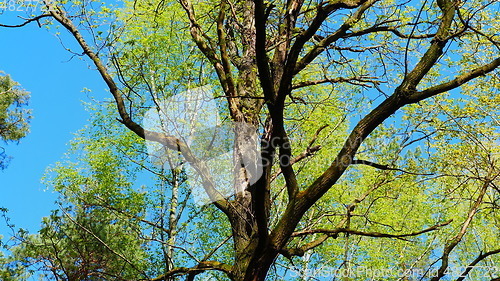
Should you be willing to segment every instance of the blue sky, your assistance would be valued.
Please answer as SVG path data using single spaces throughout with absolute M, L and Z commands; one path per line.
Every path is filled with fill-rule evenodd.
M 0 70 L 8 74 L 24 88 L 31 93 L 30 107 L 33 112 L 30 134 L 19 143 L 5 146 L 7 154 L 14 157 L 5 171 L 0 171 L 0 207 L 8 208 L 10 217 L 17 228 L 21 227 L 33 233 L 39 229 L 41 218 L 50 214 L 50 210 L 57 208 L 54 202 L 58 196 L 40 182 L 46 168 L 60 159 L 67 149 L 74 133 L 85 125 L 89 115 L 81 102 L 90 100 L 89 94 L 81 92 L 83 88 L 91 88 L 93 96 L 105 96 L 105 84 L 87 62 L 79 57 L 74 57 L 64 49 L 57 37 L 53 35 L 55 31 L 48 31 L 44 28 L 39 28 L 36 22 L 22 28 L 0 28 Z M 19 23 L 13 12 L 5 11 L 0 17 L 0 23 L 8 24 Z M 63 43 L 78 50 L 71 38 L 62 32 Z M 4 223 L 0 223 L 0 235 L 8 236 Z

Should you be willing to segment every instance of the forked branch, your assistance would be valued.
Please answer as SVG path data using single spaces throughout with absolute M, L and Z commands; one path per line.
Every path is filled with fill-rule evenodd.
M 215 185 L 210 175 L 209 169 L 204 162 L 198 160 L 191 152 L 187 144 L 173 136 L 162 133 L 146 130 L 132 119 L 127 110 L 123 96 L 115 82 L 109 73 L 106 67 L 101 61 L 97 54 L 92 50 L 78 29 L 74 24 L 59 7 L 55 6 L 47 1 L 44 2 L 48 7 L 52 17 L 71 33 L 83 50 L 84 54 L 93 62 L 114 98 L 121 119 L 119 121 L 140 137 L 152 141 L 157 142 L 172 150 L 181 151 L 185 158 L 201 176 L 203 186 L 211 200 L 217 207 L 229 216 L 231 215 L 227 200 L 215 189 Z
M 0 24 L 0 27 L 15 28 L 22 27 L 32 22 L 37 22 L 40 27 L 41 25 L 39 21 L 39 20 L 47 17 L 51 17 L 51 15 L 49 14 L 44 14 L 31 18 L 27 19 L 23 18 L 24 22 L 20 24 L 14 25 Z
M 468 213 L 467 219 L 463 222 L 459 232 L 455 236 L 450 239 L 443 249 L 443 253 L 440 259 L 441 261 L 441 265 L 437 272 L 437 275 L 432 278 L 431 281 L 438 281 L 444 276 L 449 264 L 449 257 L 454 248 L 456 247 L 466 233 L 474 217 L 483 201 L 483 199 L 490 184 L 490 180 L 483 183 L 483 184 L 479 192 L 479 194 L 473 205 L 471 207 Z
M 229 276 L 232 276 L 231 269 L 228 265 L 215 261 L 202 261 L 197 265 L 193 267 L 181 267 L 175 268 L 155 278 L 148 280 L 149 281 L 157 281 L 168 280 L 169 277 L 184 275 L 188 275 L 188 280 L 193 280 L 196 275 L 209 270 L 214 270 L 223 272 Z
M 376 232 L 366 232 L 347 228 L 325 229 L 318 229 L 306 230 L 292 233 L 292 237 L 297 237 L 309 235 L 314 234 L 326 234 L 300 247 L 282 250 L 281 253 L 285 256 L 303 256 L 305 252 L 314 248 L 322 244 L 328 238 L 337 238 L 339 234 L 343 233 L 352 235 L 356 235 L 368 237 L 381 238 L 388 238 L 403 239 L 409 237 L 417 236 L 429 232 L 434 231 L 451 223 L 452 219 L 443 223 L 440 223 L 420 231 L 413 232 L 404 234 L 392 234 Z

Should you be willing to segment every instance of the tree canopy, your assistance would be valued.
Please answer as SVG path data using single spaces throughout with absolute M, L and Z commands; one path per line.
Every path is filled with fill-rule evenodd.
M 29 93 L 22 89 L 18 83 L 12 80 L 10 76 L 0 72 L 0 139 L 5 143 L 18 141 L 28 133 L 29 129 L 28 125 L 31 117 L 29 109 L 24 108 L 28 104 Z M 4 148 L 0 146 L 0 169 L 3 169 L 7 166 L 8 158 Z
M 20 27 L 32 21 L 71 35 L 81 49 L 69 51 L 86 57 L 100 74 L 113 100 L 92 108 L 95 116 L 76 138 L 67 159 L 49 170 L 45 182 L 60 193 L 61 209 L 46 219 L 39 234 L 20 234 L 11 256 L 1 261 L 9 268 L 35 268 L 53 280 L 242 280 L 422 280 L 499 280 L 499 268 L 499 130 L 500 3 L 496 1 L 407 1 L 403 3 L 388 0 L 284 1 L 243 0 L 199 1 L 183 0 L 175 1 L 146 0 L 111 3 L 92 1 L 44 1 L 44 10 L 29 10 L 31 18 L 19 23 L 0 23 L 5 27 Z M 25 272 L 10 270 L 11 277 Z

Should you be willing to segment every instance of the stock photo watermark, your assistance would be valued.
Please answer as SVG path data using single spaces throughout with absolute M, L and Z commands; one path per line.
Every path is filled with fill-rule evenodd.
M 52 11 L 53 4 L 54 0 L 20 0 L 22 1 L 16 0 L 0 0 L 0 12 L 27 12 L 31 13 L 40 12 L 47 12 Z
M 153 141 L 154 136 L 146 134 L 148 152 L 153 162 L 169 169 L 184 166 L 187 176 L 187 182 L 192 192 L 195 202 L 201 205 L 206 204 L 212 201 L 207 194 L 203 185 L 204 179 L 200 178 L 200 168 L 192 163 L 185 163 L 185 155 L 192 155 L 207 167 L 216 191 L 220 196 L 227 197 L 244 190 L 233 189 L 234 185 L 243 189 L 244 184 L 237 185 L 234 181 L 239 176 L 245 178 L 247 184 L 253 184 L 261 177 L 263 164 L 261 159 L 259 138 L 256 127 L 250 124 L 225 120 L 219 114 L 220 109 L 213 97 L 213 90 L 209 85 L 188 90 L 175 95 L 164 101 L 157 103 L 156 107 L 150 109 L 146 114 L 143 120 L 143 125 L 148 131 L 159 132 L 175 137 L 179 143 L 177 151 L 168 150 L 161 145 Z
M 407 268 L 409 269 L 391 267 L 385 268 L 377 268 L 362 266 L 355 267 L 345 268 L 324 267 L 316 269 L 312 268 L 303 270 L 291 270 L 288 274 L 289 277 L 299 277 L 304 279 L 311 278 L 329 278 L 330 281 L 333 277 L 340 280 L 343 278 L 364 278 L 372 280 L 375 278 L 407 278 L 411 280 L 416 280 L 420 278 L 430 278 L 439 276 L 439 268 L 435 267 L 426 269 L 422 268 Z M 500 266 L 450 266 L 444 271 L 444 275 L 453 278 L 465 277 L 468 273 L 473 274 L 476 278 L 485 277 L 498 276 L 500 273 Z

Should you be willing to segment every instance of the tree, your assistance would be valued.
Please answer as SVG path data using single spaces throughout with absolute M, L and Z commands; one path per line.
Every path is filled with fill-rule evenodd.
M 71 144 L 72 148 L 64 161 L 48 169 L 44 181 L 62 194 L 58 202 L 61 208 L 54 211 L 50 217 L 44 218 L 39 234 L 20 238 L 21 244 L 12 250 L 18 260 L 42 273 L 42 280 L 138 280 L 143 276 L 146 254 L 141 245 L 142 241 L 138 238 L 139 218 L 143 217 L 144 194 L 133 190 L 130 184 L 134 177 L 134 169 L 123 160 L 133 153 L 116 153 L 118 144 L 132 150 L 136 141 L 133 135 L 116 130 L 116 126 L 102 119 L 102 115 L 96 113 L 91 122 L 93 130 L 83 129 Z M 137 219 L 124 218 L 121 213 L 133 213 Z M 108 134 L 111 130 L 115 134 Z M 104 204 L 108 208 L 101 208 Z
M 9 75 L 1 75 L 4 72 L 0 72 L 0 139 L 5 143 L 18 141 L 25 136 L 29 132 L 28 124 L 31 117 L 29 110 L 23 107 L 28 104 L 29 93 L 22 89 L 17 82 L 13 81 Z M 8 158 L 3 147 L 0 147 L 0 169 L 4 169 L 8 163 Z
M 106 83 L 114 99 L 120 123 L 138 136 L 182 156 L 180 167 L 188 174 L 193 170 L 219 217 L 224 215 L 226 232 L 231 232 L 232 250 L 206 258 L 196 248 L 185 266 L 176 264 L 149 280 L 164 280 L 184 274 L 191 280 L 212 269 L 232 280 L 265 280 L 299 268 L 302 279 L 311 277 L 310 269 L 321 264 L 346 270 L 345 281 L 361 276 L 374 278 L 374 270 L 391 267 L 388 279 L 406 278 L 409 273 L 435 281 L 447 275 L 462 281 L 455 270 L 469 277 L 482 272 L 465 267 L 493 263 L 498 260 L 498 236 L 492 235 L 498 226 L 498 130 L 498 65 L 498 1 L 463 2 L 451 0 L 398 3 L 374 0 L 304 1 L 229 1 L 193 3 L 189 0 L 172 2 L 152 1 L 129 1 L 115 14 L 106 6 L 93 7 L 87 2 L 71 4 L 45 1 L 47 11 L 15 26 L 45 19 L 58 24 L 72 35 Z M 191 91 L 214 81 L 215 98 L 224 98 L 225 108 L 220 110 L 235 128 L 231 196 L 220 191 L 217 167 L 194 146 L 199 132 L 203 144 L 205 131 L 179 135 L 169 126 L 144 127 L 139 121 L 146 108 L 152 108 L 167 117 L 176 92 Z M 204 235 L 203 241 L 216 252 L 221 237 Z M 370 271 L 358 276 L 351 276 L 356 265 Z M 486 275 L 494 281 L 492 267 L 487 267 Z M 179 61 L 188 69 L 175 68 Z M 387 247 L 382 239 L 393 239 Z M 173 19 L 181 10 L 184 16 Z M 182 36 L 188 33 L 193 43 Z M 194 55 L 191 46 L 199 51 Z

